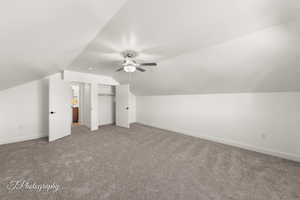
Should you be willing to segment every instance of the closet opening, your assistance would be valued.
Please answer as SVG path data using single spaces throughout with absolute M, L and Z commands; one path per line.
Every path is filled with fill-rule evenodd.
M 79 118 L 80 108 L 79 104 L 80 106 L 80 85 L 76 83 L 72 83 L 71 85 L 72 89 L 72 124 L 75 125 L 80 125 Z
M 98 123 L 101 128 L 101 126 L 110 125 L 115 125 L 116 120 L 115 113 L 116 106 L 115 101 L 115 86 L 107 85 L 98 85 L 98 117 L 99 123 Z

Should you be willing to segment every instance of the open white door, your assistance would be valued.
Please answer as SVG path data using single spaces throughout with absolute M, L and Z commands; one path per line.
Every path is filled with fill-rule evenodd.
M 129 96 L 130 92 L 129 85 L 117 85 L 116 88 L 116 125 L 121 127 L 130 128 L 129 117 Z
M 72 113 L 71 104 L 72 96 L 72 92 L 71 87 L 69 83 L 59 79 L 55 78 L 50 78 L 49 81 L 49 142 L 53 141 L 71 134 Z

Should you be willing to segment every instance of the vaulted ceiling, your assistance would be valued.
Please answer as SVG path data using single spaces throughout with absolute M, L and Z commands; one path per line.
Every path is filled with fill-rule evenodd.
M 125 2 L 125 0 L 27 0 L 23 1 L 17 0 L 1 0 L 0 5 L 0 90 L 24 83 L 33 80 L 41 78 L 67 68 L 75 58 L 97 34 L 100 29 L 115 15 Z
M 96 1 L 88 0 L 74 1 L 70 0 L 52 1 L 42 0 L 38 1 L 30 0 L 30 4 L 9 0 L 4 9 L 1 5 L 1 28 L 0 39 L 1 43 L 0 68 L 1 89 L 28 80 L 63 69 L 102 74 L 111 76 L 122 83 L 130 83 L 135 94 L 142 95 L 171 94 L 185 94 L 241 92 L 300 91 L 300 22 L 300 2 L 293 0 L 229 0 L 225 1 L 215 0 L 130 0 Z M 130 75 L 122 72 L 115 72 L 122 60 L 121 52 L 128 49 L 138 51 L 139 55 L 137 59 L 143 61 L 157 61 L 159 66 L 144 73 L 134 73 Z

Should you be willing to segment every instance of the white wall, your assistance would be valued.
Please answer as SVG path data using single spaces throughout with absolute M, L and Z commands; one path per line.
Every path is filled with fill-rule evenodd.
M 85 115 L 84 112 L 85 114 L 84 101 L 84 84 L 82 83 L 77 83 L 79 87 L 79 122 L 80 124 L 84 124 L 85 118 L 84 120 Z
M 0 144 L 15 142 L 33 139 L 48 136 L 48 103 L 49 99 L 48 88 L 48 83 L 47 79 L 43 79 L 35 81 L 19 86 L 5 90 L 0 92 Z
M 99 123 L 98 116 L 98 85 L 94 83 L 90 84 L 90 86 L 91 90 L 90 91 L 90 105 L 91 111 L 90 124 L 90 130 L 93 131 L 98 130 L 98 121 Z
M 115 87 L 111 85 L 98 85 L 98 94 L 109 94 L 114 95 L 115 93 Z
M 100 84 L 109 85 L 117 85 L 119 84 L 116 80 L 111 77 L 107 76 L 93 74 L 70 71 L 65 70 L 63 73 L 63 79 L 67 81 L 73 82 L 90 83 Z
M 220 94 L 198 95 L 152 96 L 137 96 L 137 121 L 144 124 L 174 131 L 207 139 L 258 151 L 291 159 L 300 161 L 300 133 L 300 93 L 258 93 L 250 94 L 245 93 L 243 94 Z
M 4 90 L 0 91 L 0 144 L 29 140 L 48 136 L 48 113 L 49 111 L 48 106 L 49 102 L 48 81 L 49 76 L 39 80 Z M 85 90 L 81 89 L 81 94 L 87 95 L 85 103 L 81 97 L 80 102 L 85 104 L 84 118 L 80 113 L 80 119 L 85 118 L 84 124 L 91 128 L 98 128 L 98 102 L 97 87 L 94 86 L 98 83 L 109 84 L 114 85 L 119 83 L 110 77 L 74 72 L 68 71 L 68 73 L 64 73 L 65 80 L 71 82 L 80 82 L 86 84 L 79 84 L 84 86 Z M 62 76 L 58 73 L 51 76 Z M 90 112 L 93 108 L 95 112 Z M 91 90 L 93 87 L 93 93 Z
M 31 82 L 18 86 L 1 91 L 0 92 L 0 144 L 16 142 L 39 138 L 48 136 L 49 120 L 49 78 L 57 79 L 61 79 L 62 73 L 57 73 L 50 76 L 48 76 L 42 79 Z
M 80 120 L 82 124 L 90 128 L 91 126 L 91 114 L 90 109 L 91 111 L 91 104 L 90 106 L 91 100 L 91 95 L 90 93 L 91 89 L 90 84 L 86 84 L 81 84 L 81 95 L 80 108 L 79 112 L 81 112 L 81 118 Z

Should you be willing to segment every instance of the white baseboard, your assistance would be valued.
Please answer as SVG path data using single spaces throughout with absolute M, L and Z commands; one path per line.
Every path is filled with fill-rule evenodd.
M 155 125 L 148 123 L 144 123 L 136 122 L 143 125 L 166 130 L 190 136 L 196 137 L 207 140 L 232 146 L 252 151 L 277 157 L 281 158 L 298 162 L 300 162 L 300 155 L 292 154 L 278 151 L 259 147 L 254 146 L 227 139 L 214 137 L 206 135 L 192 133 L 185 130 L 180 130 L 172 129 L 165 127 L 159 127 Z
M 23 135 L 11 137 L 4 139 L 0 139 L 0 145 L 13 143 L 26 141 L 30 140 L 37 139 L 41 138 L 46 137 L 49 135 L 44 133 L 38 133 L 40 134 L 24 135 Z
M 99 125 L 99 127 L 106 126 L 115 125 L 115 122 L 111 123 L 107 123 Z

